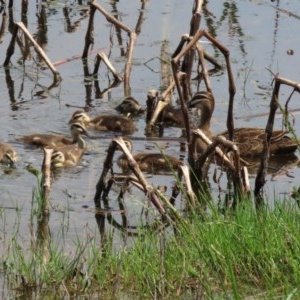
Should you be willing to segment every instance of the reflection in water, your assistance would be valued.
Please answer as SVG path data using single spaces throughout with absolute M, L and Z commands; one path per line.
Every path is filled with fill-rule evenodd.
M 98 76 L 98 72 L 96 72 L 90 73 L 87 59 L 82 59 L 83 70 L 84 76 L 84 85 L 86 93 L 85 92 L 86 97 L 86 101 L 85 108 L 89 109 L 89 108 L 93 107 L 92 102 L 93 99 L 101 99 L 109 92 L 115 87 L 116 87 L 122 82 L 116 79 L 112 81 L 110 77 L 108 72 L 106 76 L 107 78 L 107 87 L 102 90 L 101 89 L 99 83 Z M 92 94 L 93 90 L 95 94 L 94 98 Z
M 21 16 L 21 20 L 27 28 L 28 22 L 27 14 L 28 12 L 28 1 L 26 0 L 22 0 Z
M 293 153 L 292 154 L 278 155 L 274 155 L 269 158 L 268 164 L 268 168 L 267 173 L 272 175 L 271 176 L 273 177 L 279 173 L 282 174 L 283 171 L 294 168 L 297 164 L 299 160 L 297 156 Z M 251 164 L 248 168 L 249 174 L 254 175 L 256 175 L 260 163 L 260 159 L 248 159 L 247 161 Z
M 106 230 L 105 221 L 107 218 L 107 222 L 114 228 L 115 228 L 121 232 L 122 238 L 125 246 L 127 237 L 127 236 L 131 236 L 135 235 L 129 226 L 128 220 L 124 204 L 121 198 L 118 198 L 119 212 L 113 211 L 112 212 L 108 206 L 108 203 L 105 204 L 106 208 L 105 210 L 101 210 L 101 208 L 98 208 L 95 215 L 96 222 L 99 230 L 100 235 L 101 249 L 104 256 L 108 250 L 109 252 L 109 246 L 108 248 L 109 241 Z M 121 219 L 123 223 L 119 223 L 113 215 L 120 214 Z
M 238 11 L 238 7 L 234 1 L 230 2 L 226 1 L 223 4 L 223 8 L 222 13 L 220 19 L 216 22 L 215 31 L 216 33 L 221 27 L 224 28 L 224 23 L 227 19 L 228 36 L 232 39 L 235 37 L 238 37 L 239 47 L 243 57 L 245 58 L 245 57 L 247 53 L 245 49 L 244 40 L 244 34 L 241 26 L 239 22 Z
M 81 13 L 82 17 L 72 23 L 71 21 L 70 12 L 72 12 L 72 8 L 71 8 L 67 5 L 63 7 L 63 13 L 65 20 L 65 32 L 70 33 L 72 33 L 76 31 L 81 25 L 81 21 L 88 17 L 88 10 L 81 10 Z
M 236 36 L 240 37 L 239 41 L 240 47 L 241 52 L 246 55 L 244 44 L 244 39 L 243 41 L 244 34 L 240 24 L 238 20 L 238 8 L 234 1 L 232 2 L 224 1 L 222 12 L 219 20 L 216 20 L 216 16 L 210 11 L 208 6 L 205 6 L 204 13 L 205 20 L 207 28 L 208 33 L 214 37 L 218 36 L 217 32 L 219 31 L 219 28 L 228 28 L 228 35 L 231 39 Z M 228 26 L 223 26 L 226 20 Z M 217 52 L 215 56 L 218 56 Z
M 17 106 L 15 106 L 16 101 L 15 96 L 14 82 L 10 74 L 10 70 L 9 68 L 5 68 L 5 77 L 8 93 L 9 97 L 12 107 L 13 110 L 17 109 Z
M 98 84 L 98 80 L 93 81 L 92 75 L 89 70 L 88 62 L 86 59 L 82 59 L 82 63 L 84 76 L 84 85 L 86 98 L 85 100 L 86 104 L 85 104 L 87 109 L 88 108 L 92 107 L 92 102 L 93 98 L 92 94 L 93 88 L 93 82 L 95 82 L 95 84 L 98 88 L 99 82 Z
M 40 5 L 40 7 L 37 7 L 37 13 L 36 11 L 37 21 L 37 30 L 35 34 L 33 34 L 34 37 L 38 44 L 44 49 L 48 42 L 47 31 L 48 33 L 47 21 L 46 6 L 44 5 Z M 41 61 L 41 59 L 39 56 L 39 60 Z
M 279 10 L 275 10 L 274 26 L 273 39 L 273 46 L 271 52 L 270 60 L 269 69 L 272 70 L 272 67 L 274 62 L 275 52 L 276 54 L 277 37 L 279 25 L 279 19 L 280 15 Z M 271 73 L 270 74 L 270 82 L 274 81 L 273 80 L 273 77 Z M 277 0 L 277 2 L 276 6 L 279 7 L 279 0 Z
M 114 26 L 116 33 L 116 35 L 120 50 L 120 56 L 123 57 L 126 55 L 125 47 L 123 41 L 122 35 L 122 31 L 120 27 L 115 25 L 112 25 L 113 28 Z M 120 14 L 121 15 L 118 11 L 116 3 L 116 1 L 111 1 L 112 10 L 111 11 L 113 16 L 118 20 L 122 22 L 123 21 L 119 19 Z M 111 36 L 110 38 L 112 44 L 112 31 L 111 32 Z M 114 45 L 110 45 L 112 46 Z
M 136 237 L 138 233 L 144 231 L 142 230 L 160 231 L 170 226 L 166 219 L 160 217 L 158 214 L 155 219 L 156 212 L 154 211 L 149 212 L 150 208 L 149 204 L 140 204 L 140 217 L 133 220 L 128 214 L 129 213 L 125 205 L 126 195 L 130 194 L 130 189 L 123 186 L 118 196 L 116 196 L 118 204 L 118 209 L 114 208 L 110 208 L 108 202 L 104 200 L 104 210 L 100 207 L 96 208 L 96 212 L 95 217 L 98 229 L 100 234 L 101 248 L 103 255 L 113 250 L 111 246 L 111 239 L 116 239 L 113 235 L 110 240 L 109 235 L 113 232 L 112 229 L 117 229 L 121 233 L 122 243 L 128 246 L 128 237 Z M 131 225 L 131 222 L 139 220 L 137 225 Z M 106 225 L 110 225 L 110 229 L 106 230 Z M 139 212 L 135 211 L 134 215 L 137 216 Z M 128 201 L 132 201 L 129 196 Z
M 143 0 L 141 2 L 141 6 L 139 10 L 139 13 L 134 31 L 138 36 L 141 32 L 141 30 L 144 19 L 144 14 L 145 8 L 147 1 Z M 127 55 L 128 49 L 126 51 L 124 44 L 122 36 L 122 31 L 120 27 L 115 24 L 112 24 L 112 27 L 114 27 L 116 32 L 117 40 L 119 45 L 120 51 L 120 56 L 122 57 L 126 55 Z M 122 22 L 122 19 L 120 18 L 121 14 L 118 10 L 116 5 L 118 1 L 111 1 L 110 3 L 112 8 L 111 12 L 113 17 L 117 19 L 118 21 Z M 111 31 L 110 43 L 111 41 L 111 47 L 113 46 L 113 42 L 112 33 Z M 129 96 L 131 95 L 126 95 Z

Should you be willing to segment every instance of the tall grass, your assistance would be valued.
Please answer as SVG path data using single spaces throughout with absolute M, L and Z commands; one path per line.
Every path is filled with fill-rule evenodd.
M 42 251 L 38 248 L 34 238 L 26 246 L 22 243 L 16 226 L 2 259 L 0 271 L 10 288 L 31 296 L 34 292 L 44 296 L 52 294 L 55 289 L 57 297 L 68 297 L 85 294 L 107 299 L 111 298 L 166 299 L 174 298 L 191 299 L 248 299 L 296 298 L 300 296 L 300 238 L 298 233 L 300 226 L 300 215 L 298 207 L 291 198 L 284 201 L 277 201 L 271 209 L 266 206 L 257 212 L 249 199 L 239 203 L 234 212 L 220 213 L 217 206 L 211 205 L 209 213 L 200 215 L 194 211 L 189 211 L 189 218 L 177 218 L 169 227 L 156 231 L 141 227 L 136 238 L 130 237 L 133 246 L 116 249 L 113 244 L 116 232 L 106 232 L 105 245 L 100 245 L 97 238 L 98 232 L 91 236 L 80 233 L 74 243 L 75 251 L 67 254 L 57 240 L 50 240 L 49 247 L 50 258 L 45 262 Z M 32 208 L 31 222 L 38 219 L 39 208 Z M 40 205 L 39 199 L 33 199 L 33 206 Z M 38 189 L 34 192 L 34 197 L 41 197 Z M 5 218 L 5 212 L 1 213 L 0 218 Z M 64 215 L 61 227 L 65 227 Z
M 177 229 L 177 234 L 169 238 L 166 243 L 165 256 L 165 268 L 164 279 L 159 276 L 161 267 L 159 257 L 160 250 L 159 235 L 155 234 L 148 234 L 142 239 L 137 240 L 135 246 L 124 258 L 124 275 L 134 273 L 133 279 L 128 276 L 127 286 L 132 281 L 138 285 L 137 293 L 142 294 L 158 294 L 164 297 L 171 297 L 182 294 L 201 295 L 214 299 L 219 295 L 226 298 L 243 299 L 248 295 L 256 296 L 259 292 L 263 298 L 283 296 L 287 297 L 291 293 L 298 287 L 300 282 L 299 253 L 300 239 L 297 233 L 300 223 L 299 212 L 296 207 L 278 202 L 272 211 L 266 208 L 257 214 L 251 204 L 243 203 L 238 206 L 235 213 L 225 218 L 221 215 L 213 213 L 204 220 L 196 217 L 180 224 Z M 165 281 L 165 291 L 157 291 L 161 280 Z

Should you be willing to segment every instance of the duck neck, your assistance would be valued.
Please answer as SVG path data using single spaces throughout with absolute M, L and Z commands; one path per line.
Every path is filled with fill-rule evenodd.
M 79 135 L 76 140 L 77 144 L 79 148 L 84 149 L 86 148 L 86 143 L 82 136 L 80 135 Z
M 201 118 L 199 128 L 200 129 L 211 139 L 212 138 L 212 134 L 210 126 L 210 124 L 212 113 L 211 109 L 210 109 L 207 107 L 203 107 L 202 110 L 201 114 Z

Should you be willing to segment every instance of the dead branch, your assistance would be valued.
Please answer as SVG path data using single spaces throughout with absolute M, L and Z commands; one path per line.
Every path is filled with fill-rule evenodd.
M 14 52 L 14 46 L 17 34 L 19 29 L 22 30 L 26 37 L 31 43 L 33 46 L 35 50 L 41 57 L 44 60 L 48 67 L 52 72 L 54 77 L 54 81 L 57 82 L 61 81 L 61 78 L 59 73 L 53 65 L 45 53 L 43 49 L 39 46 L 25 26 L 22 22 L 18 22 L 16 23 L 15 24 L 15 29 L 9 46 L 7 50 L 7 55 L 4 64 L 4 66 L 8 66 L 10 59 Z
M 48 149 L 44 148 L 44 158 L 42 166 L 42 178 L 41 182 L 42 194 L 42 202 L 40 207 L 38 219 L 37 234 L 37 242 L 43 258 L 43 265 L 46 265 L 50 258 L 50 230 L 49 226 L 50 210 L 50 201 L 49 197 L 51 188 L 51 156 L 54 149 Z
M 129 44 L 126 63 L 125 67 L 124 78 L 124 92 L 125 96 L 130 96 L 130 77 L 132 66 L 132 59 L 134 46 L 136 39 L 137 35 L 135 31 L 131 31 L 127 26 L 111 15 L 99 4 L 93 1 L 90 5 L 90 18 L 86 36 L 86 41 L 82 57 L 87 59 L 88 50 L 89 46 L 93 43 L 94 39 L 93 36 L 94 24 L 93 26 L 94 20 L 94 15 L 96 9 L 100 11 L 108 21 L 117 27 L 122 29 L 128 34 L 129 38 Z
M 98 72 L 99 67 L 102 60 L 111 72 L 113 74 L 115 82 L 119 82 L 123 81 L 122 77 L 118 75 L 117 71 L 116 70 L 110 62 L 108 58 L 104 52 L 98 52 L 96 56 L 96 60 L 94 69 L 93 74 L 94 75 L 96 75 Z
M 42 166 L 42 175 L 43 173 L 42 182 L 42 193 L 44 202 L 43 209 L 45 213 L 49 213 L 50 209 L 50 203 L 49 196 L 51 188 L 51 157 L 53 150 L 53 149 L 44 148 L 44 160 Z
M 248 186 L 249 179 L 243 179 L 244 171 L 242 172 L 241 164 L 238 147 L 235 144 L 221 136 L 216 137 L 213 142 L 199 129 L 195 129 L 197 130 L 193 130 L 193 139 L 201 138 L 207 145 L 206 150 L 201 154 L 196 163 L 193 163 L 194 168 L 193 172 L 200 175 L 200 181 L 203 181 L 203 175 L 202 168 L 208 157 L 209 157 L 214 151 L 217 157 L 217 163 L 224 166 L 228 170 L 233 174 L 234 186 L 238 194 L 241 199 L 245 194 L 249 192 L 249 184 Z M 223 147 L 231 149 L 233 152 L 233 160 L 229 159 L 227 155 L 217 146 L 221 144 Z M 245 187 L 244 182 L 246 185 Z
M 234 125 L 233 116 L 233 107 L 234 97 L 236 90 L 230 62 L 230 53 L 228 49 L 223 45 L 204 30 L 203 29 L 199 29 L 194 36 L 189 42 L 184 49 L 181 50 L 180 47 L 177 48 L 173 56 L 172 63 L 172 68 L 177 90 L 181 99 L 182 95 L 181 88 L 179 82 L 176 78 L 175 74 L 179 72 L 180 60 L 183 57 L 196 45 L 199 39 L 203 36 L 205 37 L 215 45 L 221 51 L 224 56 L 226 63 L 228 77 L 229 83 L 229 102 L 228 111 L 227 124 L 229 135 L 229 139 L 232 140 L 233 138 Z M 181 43 L 183 48 L 183 43 Z

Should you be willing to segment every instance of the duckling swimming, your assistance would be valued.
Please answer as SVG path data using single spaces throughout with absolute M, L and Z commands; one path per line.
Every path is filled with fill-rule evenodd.
M 125 113 L 135 115 L 142 114 L 146 111 L 146 122 L 149 122 L 151 118 L 153 113 L 157 106 L 159 107 L 164 104 L 162 101 L 158 101 L 157 96 L 158 98 L 158 91 L 153 89 L 148 91 L 146 105 L 148 109 L 142 109 L 139 103 L 136 99 L 132 97 L 128 97 L 123 100 L 116 108 L 116 110 L 123 114 Z M 160 109 L 162 112 L 162 121 L 169 125 L 173 125 L 182 127 L 184 124 L 183 116 L 181 108 L 175 108 L 170 104 Z
M 132 156 L 137 163 L 142 171 L 150 172 L 164 171 L 172 172 L 170 171 L 177 170 L 181 166 L 183 166 L 183 162 L 174 157 L 162 153 L 141 152 Z M 125 155 L 123 153 L 118 159 L 117 164 L 123 169 L 127 171 L 129 168 L 128 161 Z M 125 144 L 131 153 L 133 149 L 133 144 L 131 140 L 123 137 Z
M 120 115 L 99 115 L 95 117 L 90 118 L 84 111 L 80 110 L 75 112 L 74 112 L 69 122 L 70 123 L 75 122 L 79 122 L 87 127 L 95 130 L 104 131 L 110 131 L 121 132 L 126 134 L 130 134 L 136 131 L 137 128 L 132 120 Z
M 123 114 L 130 114 L 137 115 L 145 112 L 144 108 L 143 110 L 138 101 L 138 100 L 131 96 L 130 96 L 128 97 L 127 97 L 117 106 L 115 108 L 117 111 Z
M 79 162 L 83 155 L 84 151 L 85 150 L 75 146 L 68 147 L 70 146 L 61 147 L 63 148 L 59 149 L 58 149 L 53 152 L 51 156 L 51 168 L 54 169 L 64 168 L 76 166 Z
M 84 135 L 89 136 L 89 133 L 88 133 L 84 124 L 78 122 L 74 122 L 70 124 L 70 131 L 72 138 L 73 139 L 70 139 L 62 135 L 44 134 L 36 134 L 28 135 L 17 138 L 17 140 L 27 144 L 32 145 L 38 147 L 50 147 L 54 149 L 60 147 L 68 145 L 76 144 L 81 139 L 81 135 Z
M 76 144 L 72 144 L 66 145 L 59 147 L 57 147 L 51 156 L 51 167 L 54 169 L 69 167 L 76 166 L 79 162 L 83 155 L 86 149 L 86 145 L 85 141 L 82 136 L 83 135 L 79 135 L 77 138 L 77 142 Z
M 1 163 L 9 165 L 11 167 L 15 167 L 15 163 L 17 162 L 18 158 L 16 151 L 9 145 L 4 143 L 0 143 L 0 161 Z

